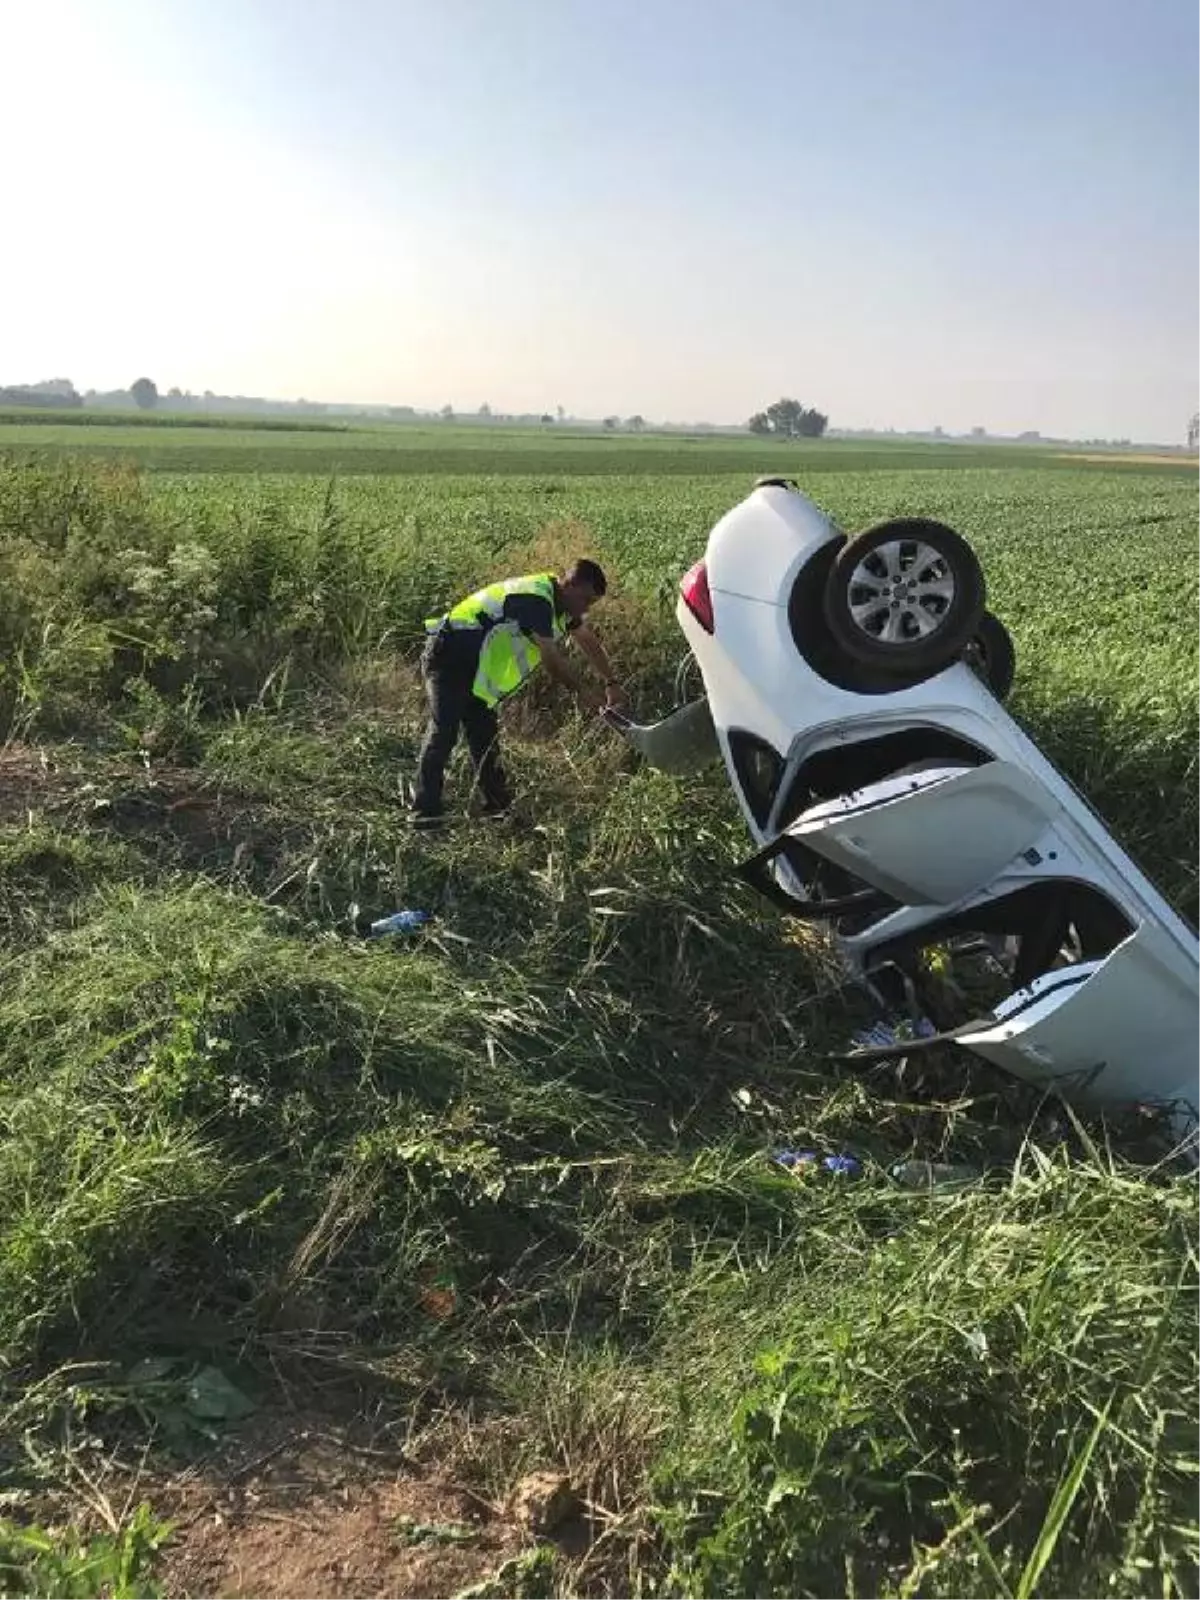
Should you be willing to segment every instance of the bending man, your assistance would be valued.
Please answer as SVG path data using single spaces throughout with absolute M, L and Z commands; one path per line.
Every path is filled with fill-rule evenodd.
M 486 816 L 503 816 L 513 798 L 500 759 L 497 708 L 541 665 L 589 710 L 622 705 L 625 700 L 603 645 L 585 621 L 587 612 L 607 592 L 606 576 L 595 562 L 581 558 L 562 577 L 543 572 L 493 583 L 464 599 L 443 616 L 426 620 L 428 637 L 421 663 L 431 714 L 421 753 L 411 814 L 418 825 L 434 825 L 442 819 L 444 773 L 461 728 L 465 732 Z M 570 634 L 603 684 L 603 695 L 588 685 L 567 659 L 563 646 Z

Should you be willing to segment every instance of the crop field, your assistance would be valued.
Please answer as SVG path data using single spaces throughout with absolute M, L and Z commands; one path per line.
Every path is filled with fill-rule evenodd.
M 547 434 L 466 427 L 282 430 L 0 422 L 0 1593 L 651 1595 L 1195 1595 L 1196 1195 L 1147 1125 L 1083 1123 L 983 1065 L 952 1057 L 864 1074 L 828 1058 L 870 1014 L 814 935 L 800 936 L 730 875 L 748 842 L 720 770 L 679 781 L 654 772 L 538 682 L 506 714 L 506 755 L 521 795 L 514 823 L 474 822 L 463 768 L 452 769 L 453 825 L 434 837 L 409 832 L 399 803 L 421 735 L 421 620 L 486 579 L 589 554 L 608 568 L 613 590 L 595 618 L 644 717 L 669 709 L 681 646 L 674 589 L 716 520 L 763 471 L 786 472 L 848 529 L 901 513 L 938 516 L 972 539 L 1019 654 L 1013 709 L 1184 913 L 1197 909 L 1197 585 L 1195 465 L 1068 458 L 1048 450 Z M 990 1175 L 974 1187 L 914 1194 L 886 1175 L 908 1155 L 976 1163 Z M 859 1156 L 862 1178 L 798 1180 L 769 1159 L 784 1145 Z M 570 1506 L 540 1527 L 513 1492 L 536 1472 L 570 1481 Z M 356 937 L 356 916 L 429 908 L 429 929 L 392 944 Z
M 554 475 L 706 475 L 738 472 L 751 477 L 779 469 L 781 444 L 744 435 L 588 431 L 574 426 L 505 427 L 466 422 L 367 425 L 334 418 L 242 418 L 177 414 L 78 412 L 61 414 L 0 408 L 0 451 L 36 452 L 44 459 L 77 455 L 133 463 L 155 471 L 276 474 L 397 475 L 462 472 L 471 476 Z M 1098 462 L 1111 471 L 1161 471 L 1164 465 L 1194 477 L 1194 460 L 1115 451 L 1099 456 L 1036 445 L 934 444 L 904 440 L 825 440 L 802 441 L 790 446 L 790 466 L 826 472 L 976 466 L 1035 466 L 1047 471 Z

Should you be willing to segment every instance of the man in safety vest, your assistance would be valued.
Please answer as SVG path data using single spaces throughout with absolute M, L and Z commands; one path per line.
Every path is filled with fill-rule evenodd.
M 466 598 L 444 615 L 426 620 L 427 641 L 421 663 L 430 709 L 411 809 L 415 824 L 432 825 L 441 819 L 444 772 L 461 728 L 465 733 L 482 797 L 484 816 L 502 816 L 513 800 L 499 755 L 497 709 L 541 664 L 589 710 L 626 703 L 602 643 L 584 621 L 588 609 L 607 592 L 606 576 L 595 562 L 581 558 L 563 576 L 539 573 L 493 583 Z M 567 659 L 562 646 L 569 633 L 604 684 L 603 696 L 588 686 Z

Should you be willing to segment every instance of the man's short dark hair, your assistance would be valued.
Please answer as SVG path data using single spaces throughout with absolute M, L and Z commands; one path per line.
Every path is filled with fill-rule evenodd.
M 607 590 L 607 579 L 601 567 L 593 560 L 582 558 L 575 561 L 566 573 L 564 579 L 566 583 L 590 588 L 597 597 L 603 597 Z

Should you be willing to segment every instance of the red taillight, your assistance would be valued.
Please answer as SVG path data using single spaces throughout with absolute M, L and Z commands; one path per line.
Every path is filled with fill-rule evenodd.
M 701 560 L 690 569 L 680 582 L 680 592 L 685 603 L 704 629 L 711 635 L 714 631 L 714 621 L 713 608 L 705 561 Z

